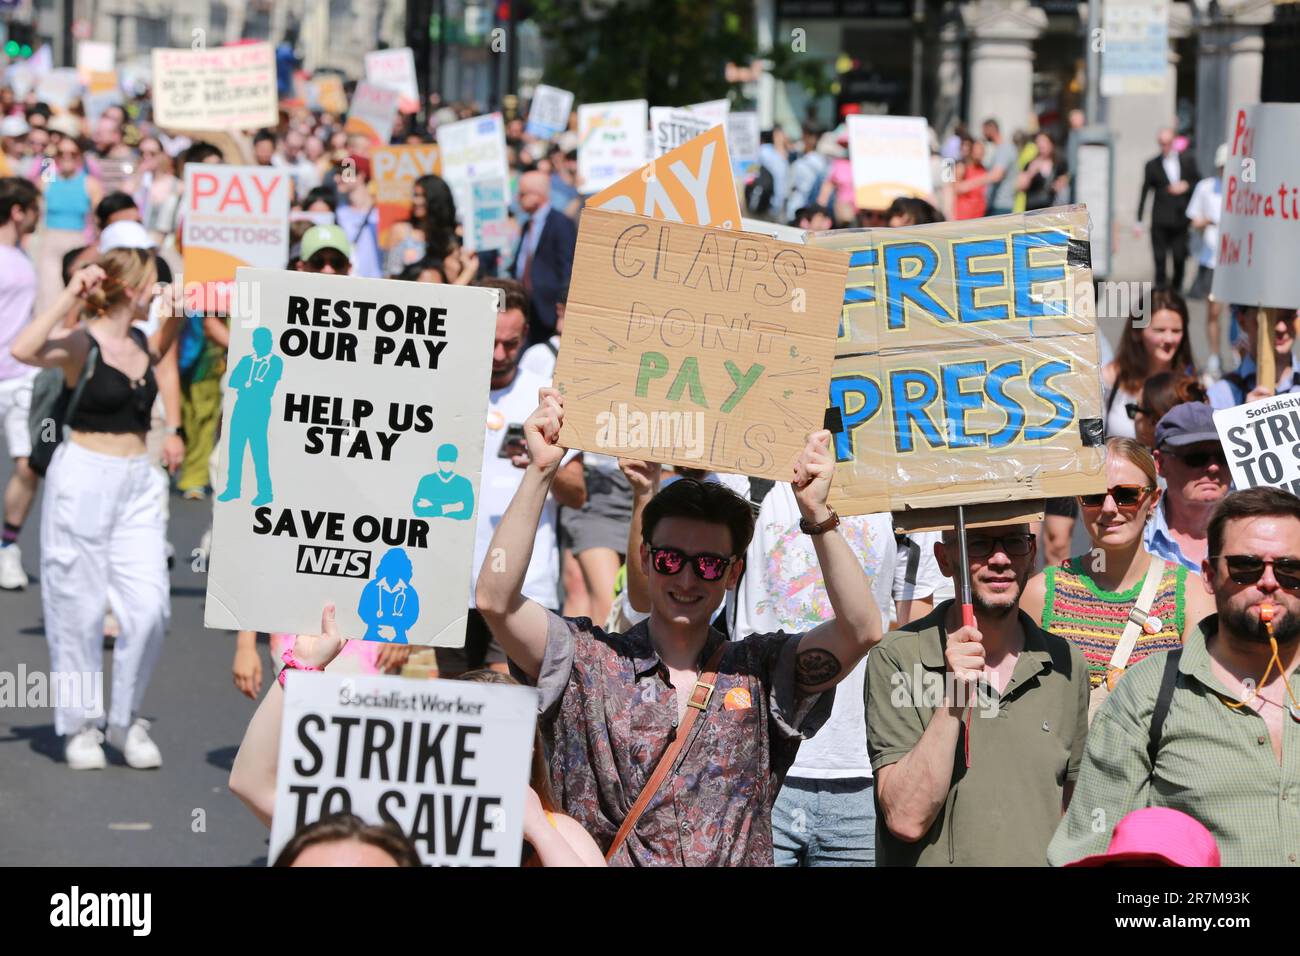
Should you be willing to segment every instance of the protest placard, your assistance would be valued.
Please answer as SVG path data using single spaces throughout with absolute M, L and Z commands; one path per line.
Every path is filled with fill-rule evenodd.
M 73 102 L 80 97 L 83 85 L 81 77 L 75 68 L 56 68 L 42 75 L 37 82 L 36 93 L 38 100 L 45 103 L 57 112 L 67 112 L 71 107 Z
M 338 626 L 346 635 L 399 644 L 463 645 L 498 290 L 266 270 L 239 269 L 235 288 L 205 620 L 208 627 L 295 633 L 315 633 L 324 603 L 336 602 Z
M 366 136 L 376 145 L 387 143 L 397 116 L 400 94 L 396 91 L 362 81 L 357 84 L 349 107 L 347 120 L 344 128 L 346 132 Z
M 716 125 L 725 124 L 730 111 L 729 102 L 725 98 L 691 105 L 684 109 L 689 112 L 709 122 L 710 127 Z
M 658 158 L 592 197 L 586 208 L 596 208 L 648 216 L 653 218 L 733 229 L 738 227 L 741 215 L 736 187 L 727 153 L 724 127 L 717 126 Z
M 288 171 L 275 167 L 241 166 L 187 163 L 183 202 L 181 244 L 189 309 L 222 314 L 228 313 L 230 289 L 237 269 L 243 266 L 284 269 L 288 259 L 289 235 L 288 217 L 292 196 L 292 178 Z
M 790 466 L 809 432 L 821 428 L 848 259 L 843 253 L 792 245 L 742 232 L 661 221 L 587 208 L 581 218 L 555 383 L 565 397 L 565 421 L 560 442 L 567 447 L 717 471 L 788 480 Z
M 893 229 L 841 230 L 807 235 L 808 246 L 839 250 L 851 256 L 830 394 L 838 463 L 831 501 L 842 515 L 1067 496 L 1096 490 L 1105 484 L 1101 389 L 1086 209 L 1074 205 L 1020 215 Z
M 1300 395 L 1284 394 L 1214 412 L 1215 426 L 1228 461 L 1234 485 L 1238 489 L 1268 486 L 1281 488 L 1293 494 L 1300 494 Z
M 375 85 L 395 90 L 400 94 L 399 108 L 402 113 L 418 113 L 421 105 L 413 51 L 408 47 L 393 49 L 372 51 L 365 54 L 364 63 L 366 80 Z
M 331 813 L 351 813 L 372 824 L 393 823 L 411 840 L 425 865 L 519 866 L 522 850 L 524 812 L 535 733 L 538 693 L 532 688 L 468 682 L 361 675 L 318 674 L 294 671 L 286 678 L 274 807 L 267 861 L 271 866 L 297 830 Z
M 760 130 L 757 112 L 733 112 L 728 115 L 726 124 L 728 144 L 735 178 L 739 184 L 746 182 L 758 172 L 760 147 Z
M 651 147 L 650 158 L 661 157 L 707 131 L 716 124 L 704 117 L 682 109 L 654 107 L 650 109 L 650 131 Z
M 91 72 L 86 83 L 86 91 L 82 97 L 83 109 L 87 118 L 92 122 L 97 121 L 110 106 L 123 105 L 125 101 L 118 84 L 118 78 L 116 72 Z
M 276 125 L 278 121 L 277 89 L 274 54 L 270 43 L 251 43 L 234 46 L 192 50 L 156 48 L 152 51 L 152 61 L 154 121 L 161 127 L 204 130 L 253 129 Z
M 309 108 L 340 116 L 348 111 L 348 103 L 345 93 L 342 77 L 335 75 L 326 75 L 312 78 L 308 83 L 307 94 Z
M 470 250 L 500 250 L 509 248 L 513 238 L 508 221 L 509 177 L 502 114 L 493 113 L 439 126 L 436 135 L 441 154 L 442 175 L 453 191 L 458 216 L 464 228 L 464 246 Z
M 1213 295 L 1217 301 L 1277 308 L 1300 307 L 1300 270 L 1295 267 L 1293 257 L 1300 240 L 1300 203 L 1294 158 L 1300 154 L 1300 104 L 1263 103 L 1236 110 L 1222 190 L 1223 205 L 1219 228 L 1219 254 L 1213 281 Z
M 579 105 L 578 111 L 579 135 L 577 186 L 580 193 L 588 195 L 601 191 L 644 165 L 647 158 L 647 102 L 642 100 Z
M 934 187 L 931 175 L 928 128 L 925 118 L 854 114 L 847 118 L 850 154 L 856 206 L 860 209 L 887 209 L 896 197 L 926 198 L 932 195 Z
M 414 182 L 422 176 L 440 174 L 439 146 L 432 144 L 424 145 L 376 147 L 371 156 L 375 189 L 375 201 L 379 214 L 379 244 L 386 249 L 390 244 L 389 238 L 392 225 L 409 217 Z
M 803 244 L 805 240 L 806 230 L 796 227 L 754 219 L 741 218 L 741 229 L 746 232 L 762 234 L 782 241 Z
M 76 49 L 76 67 L 84 83 L 89 85 L 91 73 L 114 72 L 116 67 L 115 48 L 111 43 L 87 40 L 79 40 Z
M 534 91 L 529 110 L 525 131 L 530 135 L 543 139 L 551 139 L 568 128 L 574 97 L 572 92 L 543 84 L 539 84 Z

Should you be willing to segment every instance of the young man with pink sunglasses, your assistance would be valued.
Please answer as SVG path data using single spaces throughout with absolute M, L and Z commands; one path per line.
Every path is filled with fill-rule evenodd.
M 850 547 L 835 530 L 840 520 L 827 504 L 834 464 L 829 432 L 813 433 L 792 467 L 791 477 L 805 532 L 811 534 L 835 617 L 804 634 L 763 634 L 732 642 L 710 626 L 711 615 L 740 577 L 754 522 L 749 503 L 724 487 L 682 479 L 664 490 L 645 508 L 640 553 L 628 558 L 640 562 L 649 580 L 651 617 L 624 634 L 605 633 L 586 619 L 564 619 L 521 595 L 539 516 L 564 451 L 558 444 L 564 398 L 552 388 L 539 391 L 541 404 L 524 425 L 531 460 L 524 478 L 496 530 L 477 584 L 476 604 L 518 673 L 539 688 L 541 725 L 550 747 L 552 778 L 561 807 L 591 834 L 614 865 L 773 865 L 771 806 L 800 741 L 812 735 L 830 713 L 834 688 L 882 636 L 881 622 L 868 580 Z

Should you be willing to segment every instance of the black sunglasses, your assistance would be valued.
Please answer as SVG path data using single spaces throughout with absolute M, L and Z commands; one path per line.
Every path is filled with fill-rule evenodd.
M 1091 508 L 1100 508 L 1104 506 L 1107 496 L 1113 498 L 1117 508 L 1137 508 L 1153 489 L 1149 486 L 1135 485 L 1116 485 L 1109 488 L 1105 492 L 1093 494 L 1080 495 L 1079 500 L 1084 507 Z
M 653 570 L 665 575 L 676 575 L 689 563 L 693 566 L 696 576 L 702 580 L 712 582 L 722 578 L 734 559 L 714 553 L 702 553 L 690 555 L 679 549 L 668 547 L 651 547 L 650 552 Z
M 328 265 L 337 272 L 345 272 L 349 266 L 349 259 L 340 252 L 332 250 L 322 250 L 312 255 L 307 261 L 309 266 L 314 270 L 319 270 Z
M 1220 449 L 1205 450 L 1181 454 L 1175 453 L 1175 457 L 1179 458 L 1190 468 L 1197 469 L 1206 467 L 1210 463 L 1216 464 L 1221 468 L 1227 468 L 1227 461 L 1224 452 Z
M 1033 535 L 1022 533 L 993 537 L 978 535 L 970 535 L 967 539 L 967 553 L 969 557 L 980 558 L 988 557 L 997 550 L 1003 551 L 1009 556 L 1026 556 L 1032 551 Z
M 1135 420 L 1139 412 L 1153 417 L 1154 413 L 1151 409 L 1145 408 L 1135 403 L 1125 403 L 1124 407 L 1130 420 Z
M 1241 585 L 1255 584 L 1260 580 L 1267 565 L 1273 565 L 1273 575 L 1279 586 L 1288 590 L 1300 590 L 1300 559 L 1292 558 L 1266 559 L 1251 555 L 1221 555 L 1210 557 L 1211 562 L 1222 557 L 1226 564 L 1229 578 L 1235 583 Z

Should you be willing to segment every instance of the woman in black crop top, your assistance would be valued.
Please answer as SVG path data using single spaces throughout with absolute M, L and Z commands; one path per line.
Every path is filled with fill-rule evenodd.
M 107 717 L 108 739 L 134 768 L 160 767 L 161 757 L 138 711 L 161 646 L 170 611 L 162 500 L 167 478 L 151 462 L 144 444 L 157 387 L 152 367 L 173 342 L 178 328 L 176 308 L 150 340 L 131 324 L 142 317 L 155 293 L 156 275 L 152 253 L 122 247 L 76 273 L 56 303 L 20 332 L 11 349 L 16 359 L 35 366 L 62 369 L 67 390 L 75 389 L 89 363 L 91 371 L 68 421 L 68 439 L 59 445 L 47 472 L 41 523 L 42 600 L 52 672 L 102 673 L 102 621 L 106 601 L 120 621 L 121 633 L 114 647 L 113 684 L 106 716 L 103 700 L 59 701 L 55 711 L 56 731 L 65 737 L 65 758 L 73 769 L 93 769 L 105 766 L 102 725 Z M 61 319 L 80 303 L 83 322 L 74 329 L 61 328 Z

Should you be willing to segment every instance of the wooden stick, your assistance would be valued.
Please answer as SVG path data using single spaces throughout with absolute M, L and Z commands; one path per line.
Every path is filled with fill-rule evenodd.
M 1256 381 L 1256 387 L 1266 387 L 1271 390 L 1275 389 L 1277 378 L 1275 355 L 1275 325 L 1279 309 L 1260 307 L 1257 314 Z

